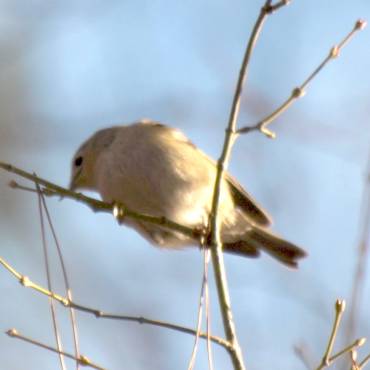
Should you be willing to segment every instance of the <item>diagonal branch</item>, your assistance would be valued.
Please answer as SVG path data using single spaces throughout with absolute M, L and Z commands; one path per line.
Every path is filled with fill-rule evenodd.
M 339 44 L 332 47 L 329 53 L 323 61 L 319 65 L 306 79 L 299 87 L 294 88 L 289 98 L 282 103 L 277 109 L 253 126 L 245 126 L 236 131 L 240 134 L 248 133 L 252 131 L 259 131 L 270 138 L 275 138 L 275 133 L 269 130 L 267 126 L 283 113 L 298 99 L 305 95 L 305 90 L 308 85 L 327 64 L 332 60 L 338 57 L 342 49 L 353 37 L 357 31 L 363 30 L 366 26 L 366 21 L 362 20 L 358 20 L 353 28 L 344 38 Z
M 50 351 L 56 353 L 61 356 L 67 357 L 76 361 L 81 365 L 83 366 L 87 366 L 97 370 L 105 370 L 104 368 L 97 365 L 91 361 L 90 361 L 88 357 L 81 355 L 77 357 L 69 353 L 62 351 L 59 350 L 52 347 L 30 338 L 25 336 L 21 334 L 15 329 L 11 329 L 6 332 L 6 334 L 11 337 L 19 339 L 26 342 L 42 348 Z
M 53 292 L 33 282 L 27 277 L 18 272 L 18 271 L 2 258 L 0 256 L 0 264 L 7 270 L 25 287 L 30 288 L 59 302 L 63 305 L 77 310 L 91 314 L 98 318 L 112 319 L 116 320 L 129 321 L 161 327 L 192 335 L 197 335 L 197 331 L 193 329 L 178 325 L 163 321 L 136 316 L 121 315 L 109 313 L 82 305 L 78 304 L 67 298 Z M 223 347 L 228 351 L 232 350 L 231 344 L 226 340 L 217 336 L 210 336 L 211 341 Z M 198 333 L 200 338 L 207 339 L 207 333 Z

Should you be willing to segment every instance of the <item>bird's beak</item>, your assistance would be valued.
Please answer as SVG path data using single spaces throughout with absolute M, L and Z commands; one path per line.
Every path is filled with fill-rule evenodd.
M 75 191 L 76 187 L 75 182 L 74 184 L 74 179 L 72 179 L 70 183 L 68 188 L 69 188 L 70 191 Z
M 74 191 L 78 188 L 78 182 L 81 172 L 82 171 L 77 171 L 79 172 L 76 172 L 70 182 L 69 186 L 69 190 Z

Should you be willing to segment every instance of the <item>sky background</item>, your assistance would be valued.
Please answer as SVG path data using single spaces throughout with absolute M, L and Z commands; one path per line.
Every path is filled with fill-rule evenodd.
M 61 185 L 68 185 L 71 159 L 79 144 L 98 129 L 143 118 L 151 118 L 178 127 L 196 144 L 215 159 L 219 156 L 239 68 L 247 39 L 263 1 L 141 1 L 82 0 L 76 1 L 0 0 L 0 160 L 9 162 Z M 257 133 L 241 137 L 234 148 L 229 169 L 274 219 L 274 230 L 307 250 L 309 255 L 297 271 L 291 271 L 265 255 L 256 260 L 225 256 L 235 321 L 248 369 L 270 368 L 291 370 L 305 367 L 292 351 L 295 345 L 305 346 L 313 365 L 320 362 L 332 324 L 335 298 L 347 298 L 349 310 L 362 223 L 362 198 L 370 149 L 369 117 L 370 113 L 370 34 L 367 28 L 313 82 L 306 95 L 273 124 L 278 139 L 272 141 Z M 202 256 L 198 249 L 170 252 L 154 248 L 132 230 L 118 226 L 110 215 L 93 213 L 85 206 L 69 200 L 49 199 L 48 203 L 62 247 L 76 301 L 105 311 L 149 317 L 195 327 L 202 272 Z M 324 58 L 333 44 L 340 41 L 359 17 L 370 19 L 370 1 L 298 0 L 268 19 L 253 57 L 248 81 L 242 101 L 239 125 L 254 123 L 277 107 L 290 93 Z M 108 369 L 187 369 L 194 338 L 183 334 L 133 323 L 98 320 L 86 314 L 77 313 L 82 354 Z M 36 282 L 46 285 L 36 196 L 6 187 L 11 179 L 27 182 L 0 171 L 0 255 Z M 54 346 L 47 298 L 21 287 L 8 272 L 0 267 L 0 333 L 14 327 L 27 336 Z M 55 355 L 0 334 L 1 369 L 58 369 L 58 360 Z M 369 313 L 370 285 L 366 276 L 356 335 L 370 337 Z M 212 326 L 214 334 L 223 335 L 214 282 L 211 278 Z M 231 370 L 231 363 L 224 350 L 214 346 L 215 369 Z M 66 310 L 58 307 L 61 317 L 65 350 L 73 350 Z M 60 270 L 53 255 L 52 269 L 57 292 L 61 292 Z M 200 347 L 195 369 L 207 369 L 204 343 Z M 337 350 L 355 338 L 346 338 L 344 324 L 338 337 Z M 365 345 L 360 357 L 370 352 L 370 345 Z

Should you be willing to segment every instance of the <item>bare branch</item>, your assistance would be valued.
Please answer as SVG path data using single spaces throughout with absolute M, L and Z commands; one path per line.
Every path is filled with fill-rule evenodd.
M 273 5 L 270 5 L 270 14 L 275 11 L 282 7 L 290 4 L 291 0 L 282 0 Z
M 69 353 L 60 351 L 59 350 L 47 345 L 35 340 L 22 335 L 15 329 L 11 329 L 6 332 L 6 334 L 11 337 L 19 339 L 26 342 L 42 348 L 58 354 L 67 357 L 76 361 L 80 364 L 84 366 L 87 366 L 97 370 L 105 370 L 104 368 L 97 365 L 88 359 L 88 357 L 81 355 L 77 358 L 73 355 Z
M 343 355 L 347 353 L 353 352 L 356 348 L 360 347 L 365 344 L 366 340 L 366 338 L 360 338 L 356 340 L 351 344 L 340 351 L 338 352 L 329 359 L 328 362 L 331 363 L 338 358 Z
M 333 361 L 334 361 L 339 357 L 347 353 L 351 353 L 357 348 L 361 346 L 365 343 L 366 339 L 364 338 L 360 338 L 350 345 L 346 347 L 342 350 L 338 352 L 333 356 L 331 355 L 334 343 L 337 335 L 338 329 L 340 325 L 341 319 L 345 309 L 345 301 L 337 299 L 335 306 L 335 319 L 333 325 L 332 331 L 329 339 L 326 351 L 320 364 L 316 370 L 321 370 L 331 365 Z
M 198 348 L 199 338 L 201 331 L 203 312 L 204 303 L 205 299 L 205 293 L 207 288 L 208 282 L 207 280 L 208 264 L 204 263 L 204 267 L 202 281 L 199 298 L 198 311 L 197 324 L 196 329 L 196 333 L 192 352 L 188 367 L 188 370 L 192 370 L 194 368 L 196 356 Z M 206 249 L 203 248 L 204 257 L 204 261 L 206 261 Z M 207 332 L 207 341 L 208 339 L 208 330 Z
M 211 335 L 211 323 L 210 296 L 209 291 L 208 276 L 210 257 L 210 250 L 204 248 L 204 273 L 206 281 L 205 290 L 205 305 L 206 323 L 207 345 L 208 362 L 209 370 L 213 370 L 214 369 L 213 360 L 212 348 Z
M 338 57 L 342 49 L 353 37 L 357 31 L 363 30 L 366 26 L 366 22 L 363 20 L 358 20 L 355 24 L 354 28 L 349 32 L 339 44 L 332 47 L 328 55 L 312 73 L 307 78 L 299 87 L 294 88 L 289 98 L 285 101 L 274 111 L 253 126 L 246 126 L 237 130 L 237 134 L 249 133 L 253 131 L 259 131 L 270 138 L 275 138 L 276 134 L 268 129 L 267 126 L 283 113 L 298 99 L 305 95 L 305 90 L 308 85 L 327 64 L 332 60 Z
M 45 197 L 41 190 L 39 185 L 36 183 L 36 188 L 38 193 L 39 201 L 41 200 L 42 206 L 40 205 L 40 213 L 42 216 L 42 208 L 44 209 L 50 229 L 52 233 L 58 256 L 62 271 L 64 283 L 68 300 L 72 301 L 72 291 L 70 286 L 66 267 L 64 261 L 63 253 L 56 234 L 46 202 Z M 70 307 L 69 309 L 69 313 L 71 324 L 73 337 L 74 349 L 76 358 L 79 358 L 80 355 L 79 350 L 79 343 L 77 325 L 74 309 Z M 42 226 L 43 234 L 43 243 L 46 247 L 46 240 L 45 240 L 43 227 Z M 76 360 L 76 370 L 80 369 L 79 368 L 79 364 Z M 48 289 L 52 290 L 51 286 L 48 282 Z M 43 218 L 41 218 L 41 225 L 43 225 Z M 54 299 L 50 301 L 54 304 Z M 46 270 L 49 270 L 48 266 Z
M 363 369 L 368 363 L 370 360 L 370 354 L 366 356 L 362 362 L 361 361 L 358 367 L 359 367 L 359 370 Z
M 241 96 L 244 83 L 246 79 L 250 60 L 264 22 L 267 16 L 277 9 L 286 4 L 278 1 L 275 9 L 271 0 L 266 0 L 260 12 L 248 41 L 244 57 L 241 66 L 233 100 L 221 155 L 217 163 L 217 172 L 214 187 L 212 206 L 210 217 L 211 235 L 211 247 L 215 278 L 218 294 L 225 333 L 228 340 L 233 345 L 234 351 L 230 352 L 233 364 L 235 370 L 244 370 L 245 368 L 243 357 L 236 334 L 236 330 L 233 318 L 224 262 L 222 250 L 222 243 L 220 235 L 220 221 L 218 215 L 222 181 L 223 175 L 228 165 L 232 147 L 236 137 L 235 135 L 238 115 L 239 115 Z
M 4 266 L 12 275 L 16 277 L 23 286 L 30 288 L 59 302 L 66 307 L 70 307 L 74 309 L 94 315 L 97 318 L 101 318 L 136 322 L 140 324 L 148 324 L 173 330 L 192 335 L 196 335 L 197 331 L 193 329 L 170 323 L 158 320 L 135 316 L 122 315 L 107 313 L 103 311 L 75 303 L 67 298 L 53 292 L 33 282 L 27 277 L 21 274 L 2 258 L 0 256 L 0 264 Z M 229 351 L 232 351 L 232 345 L 226 340 L 220 337 L 214 336 L 210 336 L 211 341 L 223 347 Z M 207 340 L 207 333 L 199 333 L 199 337 Z
M 125 217 L 143 221 L 161 226 L 178 232 L 193 238 L 198 239 L 202 234 L 202 230 L 194 229 L 179 224 L 167 219 L 164 217 L 157 217 L 141 214 L 127 208 L 120 204 L 112 204 L 101 201 L 70 190 L 57 185 L 51 182 L 4 162 L 0 162 L 0 168 L 12 173 L 16 174 L 35 183 L 45 187 L 45 189 L 41 189 L 44 195 L 49 196 L 58 196 L 75 200 L 81 202 L 91 208 L 95 212 L 100 212 L 113 213 L 119 222 L 122 222 Z M 25 190 L 29 190 L 31 189 L 19 185 L 13 181 L 9 183 L 12 188 L 21 188 Z
M 329 360 L 336 337 L 342 316 L 345 309 L 345 301 L 343 300 L 339 300 L 339 298 L 336 302 L 335 307 L 335 318 L 331 334 L 328 343 L 326 351 L 322 360 L 322 365 L 327 366 L 328 366 L 329 362 Z
M 0 256 L 0 264 L 8 270 L 12 275 L 16 277 L 21 284 L 25 287 L 33 289 L 38 292 L 60 302 L 61 303 L 65 306 L 69 306 L 69 300 L 41 286 L 32 282 L 27 276 L 21 274 L 16 270 L 2 258 Z
M 44 259 L 44 263 L 46 274 L 48 290 L 51 291 L 52 287 L 51 276 L 49 264 L 49 257 L 48 248 L 46 240 L 43 209 L 40 191 L 40 188 L 38 184 L 36 184 L 36 188 L 38 195 L 38 202 L 40 222 L 41 230 L 42 244 Z M 49 298 L 49 303 L 50 307 L 53 326 L 54 336 L 56 341 L 57 349 L 59 356 L 60 365 L 62 370 L 66 370 L 66 366 L 65 364 L 64 357 L 62 354 L 63 350 L 62 343 L 60 335 L 59 326 L 57 320 L 57 316 L 55 306 L 55 301 Z

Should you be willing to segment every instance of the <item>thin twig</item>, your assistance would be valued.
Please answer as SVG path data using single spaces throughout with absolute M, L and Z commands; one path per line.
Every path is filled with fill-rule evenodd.
M 196 356 L 198 348 L 199 338 L 201 331 L 203 312 L 204 303 L 205 295 L 205 291 L 207 282 L 206 277 L 206 269 L 204 269 L 203 272 L 202 282 L 199 297 L 198 311 L 197 320 L 196 333 L 195 337 L 191 356 L 188 367 L 188 370 L 193 370 L 195 363 Z M 203 254 L 204 252 L 205 253 L 205 249 L 203 249 Z M 207 334 L 207 340 L 208 338 L 208 332 Z M 205 254 L 204 254 L 204 258 L 205 258 Z
M 193 329 L 163 321 L 150 319 L 142 317 L 111 314 L 84 306 L 76 304 L 71 301 L 71 306 L 78 310 L 90 313 L 94 315 L 98 318 L 112 319 L 119 320 L 136 322 L 140 324 L 147 324 L 161 327 L 196 336 L 197 331 Z M 223 347 L 229 351 L 233 351 L 233 347 L 231 343 L 226 340 L 222 338 L 217 336 L 211 335 L 209 337 L 212 342 L 219 345 Z M 208 335 L 204 332 L 199 333 L 199 337 L 203 339 L 207 339 Z
M 12 275 L 16 277 L 21 284 L 25 287 L 33 289 L 38 292 L 42 294 L 52 298 L 63 304 L 65 306 L 69 306 L 70 303 L 68 299 L 49 290 L 45 288 L 40 285 L 36 284 L 30 280 L 27 276 L 21 274 L 2 258 L 0 256 L 0 264 L 8 270 Z
M 0 168 L 12 173 L 16 174 L 33 182 L 45 187 L 47 189 L 41 189 L 45 196 L 59 196 L 63 198 L 73 199 L 82 203 L 88 206 L 95 212 L 101 212 L 112 213 L 121 223 L 125 217 L 154 224 L 167 228 L 196 239 L 201 238 L 202 230 L 193 229 L 169 220 L 164 217 L 156 217 L 138 213 L 123 206 L 125 205 L 107 203 L 64 188 L 44 179 L 9 164 L 0 161 Z M 15 182 L 10 182 L 11 187 L 15 188 L 17 187 Z
M 38 184 L 37 186 L 38 194 L 41 199 L 43 206 L 54 241 L 57 251 L 59 260 L 62 270 L 63 278 L 67 296 L 68 300 L 72 302 L 72 292 L 68 277 L 63 255 L 62 250 L 57 237 L 46 202 L 44 195 L 41 190 Z M 73 339 L 75 355 L 78 359 L 80 354 L 79 351 L 79 343 L 77 326 L 75 314 L 73 308 L 69 307 L 69 311 L 72 330 Z M 79 368 L 79 364 L 76 360 L 76 370 L 80 369 Z
M 34 283 L 27 277 L 21 274 L 2 258 L 0 256 L 0 264 L 8 270 L 12 275 L 16 277 L 23 286 L 33 289 L 40 293 L 52 298 L 67 307 L 71 307 L 79 311 L 91 314 L 98 318 L 112 319 L 125 321 L 129 321 L 161 327 L 180 332 L 192 335 L 196 335 L 196 331 L 193 329 L 178 325 L 162 321 L 135 316 L 122 315 L 107 313 L 103 311 L 78 304 L 60 295 L 50 291 L 39 285 Z M 215 343 L 223 347 L 229 351 L 232 350 L 232 345 L 226 340 L 217 336 L 210 336 L 210 339 Z M 207 334 L 205 333 L 200 333 L 200 338 L 207 339 Z
M 19 339 L 26 342 L 42 348 L 58 354 L 69 358 L 78 361 L 81 365 L 90 367 L 97 370 L 105 370 L 104 368 L 97 365 L 88 359 L 88 357 L 82 355 L 78 358 L 71 354 L 66 352 L 62 352 L 52 347 L 35 340 L 27 337 L 21 334 L 15 329 L 11 329 L 6 332 L 6 334 L 11 337 Z
M 291 0 L 282 0 L 276 3 L 277 4 L 271 5 L 272 0 L 271 2 L 270 0 L 270 13 L 271 13 L 277 10 L 282 7 L 290 4 Z
M 217 163 L 217 172 L 214 186 L 212 206 L 212 210 L 210 215 L 211 235 L 211 247 L 215 278 L 221 310 L 225 333 L 228 340 L 233 346 L 234 351 L 230 353 L 233 364 L 235 370 L 244 370 L 245 368 L 243 357 L 238 341 L 231 308 L 231 303 L 226 276 L 226 272 L 223 258 L 222 247 L 222 243 L 220 235 L 220 217 L 218 217 L 223 175 L 228 165 L 232 147 L 236 137 L 235 137 L 238 114 L 239 114 L 241 97 L 243 86 L 246 79 L 250 60 L 264 22 L 267 16 L 275 10 L 271 0 L 267 0 L 261 10 L 248 41 L 244 57 L 241 66 L 233 100 L 221 155 Z M 278 2 L 277 9 L 287 3 Z
M 268 129 L 267 126 L 284 112 L 298 99 L 305 95 L 305 90 L 308 85 L 327 64 L 332 60 L 338 57 L 342 49 L 353 37 L 357 31 L 363 30 L 366 26 L 366 22 L 363 20 L 358 20 L 355 24 L 354 28 L 349 32 L 339 44 L 332 47 L 329 53 L 316 69 L 315 69 L 299 87 L 294 88 L 289 98 L 282 103 L 277 109 L 257 123 L 255 125 L 243 127 L 237 130 L 237 134 L 242 134 L 254 131 L 259 131 L 270 138 L 275 138 L 276 134 Z
M 317 369 L 318 370 L 320 370 L 330 365 L 330 358 L 332 350 L 336 337 L 339 326 L 343 313 L 345 309 L 345 301 L 343 300 L 339 300 L 339 298 L 336 302 L 335 307 L 335 317 L 331 333 L 324 356 L 323 357 L 321 363 Z
M 209 290 L 208 277 L 210 257 L 210 250 L 203 247 L 204 251 L 204 267 L 206 283 L 205 286 L 205 303 L 206 323 L 207 345 L 208 362 L 209 370 L 214 370 L 213 361 L 212 345 L 211 338 L 211 326 L 210 297 Z
M 360 338 L 356 340 L 351 344 L 335 354 L 335 355 L 332 356 L 328 361 L 329 364 L 341 356 L 347 353 L 349 353 L 353 351 L 357 348 L 360 347 L 365 344 L 366 340 L 366 338 Z
M 42 243 L 44 259 L 44 264 L 46 272 L 48 290 L 52 291 L 51 273 L 50 273 L 48 249 L 46 239 L 43 210 L 41 197 L 40 188 L 38 184 L 36 184 L 36 188 L 38 195 L 38 204 L 40 220 L 41 231 Z M 64 362 L 63 349 L 59 329 L 58 325 L 55 305 L 55 301 L 49 298 L 49 301 L 52 319 L 53 327 L 54 334 L 61 367 L 62 370 L 66 370 L 65 360 Z
M 366 339 L 364 338 L 360 338 L 350 345 L 341 350 L 335 354 L 331 355 L 333 348 L 337 335 L 338 329 L 340 325 L 341 319 L 345 309 L 345 301 L 337 299 L 335 306 L 335 319 L 333 325 L 331 334 L 328 343 L 325 353 L 320 364 L 316 370 L 321 370 L 331 365 L 333 361 L 334 361 L 339 357 L 347 353 L 351 353 L 357 348 L 361 346 L 365 343 Z
M 363 369 L 367 364 L 370 360 L 370 354 L 368 355 L 364 358 L 362 362 L 360 362 L 359 366 L 359 370 Z

